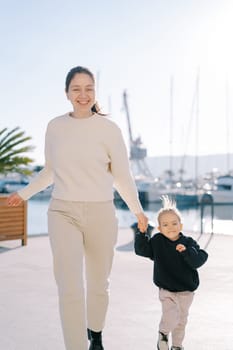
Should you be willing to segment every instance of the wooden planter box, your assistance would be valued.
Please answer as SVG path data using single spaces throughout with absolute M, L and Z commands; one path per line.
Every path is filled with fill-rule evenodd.
M 6 205 L 6 200 L 7 196 L 0 196 L 0 241 L 7 240 L 11 240 L 22 239 L 22 245 L 26 245 L 27 243 L 27 201 L 22 202 L 19 206 L 15 207 L 10 207 Z

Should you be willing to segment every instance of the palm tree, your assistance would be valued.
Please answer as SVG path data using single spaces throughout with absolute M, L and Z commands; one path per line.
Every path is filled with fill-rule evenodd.
M 24 155 L 25 153 L 30 151 L 34 149 L 34 147 L 29 145 L 21 145 L 32 139 L 30 136 L 25 136 L 25 132 L 21 131 L 19 127 L 16 127 L 10 130 L 7 128 L 0 129 L 0 174 L 6 174 L 10 172 L 15 172 L 27 175 L 31 174 L 31 171 L 26 167 L 34 160 Z

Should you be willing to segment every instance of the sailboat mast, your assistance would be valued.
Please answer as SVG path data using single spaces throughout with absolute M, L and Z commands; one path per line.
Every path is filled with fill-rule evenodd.
M 125 90 L 123 93 L 123 98 L 124 106 L 126 114 L 127 119 L 128 129 L 130 141 L 130 147 L 133 143 L 133 140 L 132 131 L 130 119 L 128 106 L 127 99 L 127 94 Z
M 230 131 L 229 124 L 229 88 L 228 81 L 226 81 L 225 92 L 225 106 L 226 124 L 226 160 L 227 172 L 229 175 L 230 171 L 230 155 L 229 151 L 230 147 L 230 138 L 229 129 Z
M 199 69 L 198 71 L 196 81 L 196 115 L 195 122 L 196 120 L 195 137 L 195 181 L 196 187 L 197 189 L 198 183 L 199 165 L 199 143 Z
M 169 161 L 169 168 L 171 176 L 172 176 L 173 172 L 173 76 L 171 76 L 170 79 L 170 134 L 169 139 L 170 137 L 169 143 L 170 147 L 169 154 L 170 154 Z
M 112 103 L 111 96 L 108 96 L 108 114 L 111 115 L 112 111 Z

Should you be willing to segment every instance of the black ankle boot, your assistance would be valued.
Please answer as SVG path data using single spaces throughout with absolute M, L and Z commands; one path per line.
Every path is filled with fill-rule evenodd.
M 104 348 L 102 344 L 102 332 L 95 332 L 89 329 L 87 330 L 88 334 L 88 338 L 90 341 L 90 345 L 89 350 L 104 350 Z

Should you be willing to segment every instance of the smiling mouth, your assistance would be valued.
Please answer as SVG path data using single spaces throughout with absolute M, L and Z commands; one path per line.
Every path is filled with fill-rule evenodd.
M 82 105 L 86 105 L 90 102 L 88 101 L 77 101 L 77 103 Z

